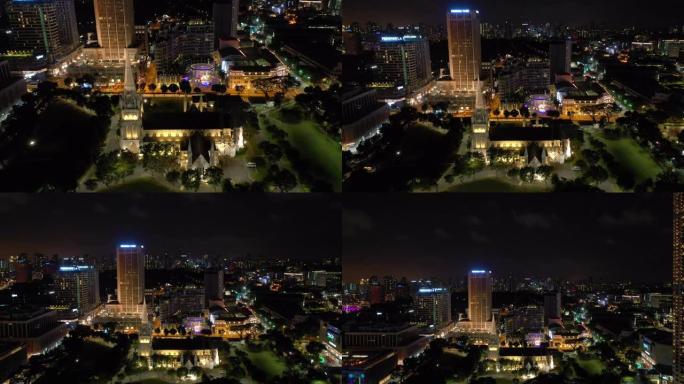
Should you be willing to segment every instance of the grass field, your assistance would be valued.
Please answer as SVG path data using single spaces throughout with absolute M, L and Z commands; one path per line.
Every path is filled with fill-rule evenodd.
M 662 172 L 660 167 L 655 161 L 649 152 L 642 148 L 637 142 L 630 138 L 624 138 L 616 140 L 603 140 L 607 146 L 607 150 L 614 156 L 616 161 L 632 172 L 637 182 L 641 182 L 648 179 L 652 179 Z
M 605 365 L 601 361 L 597 359 L 581 359 L 577 358 L 576 361 L 579 367 L 586 371 L 589 375 L 594 376 L 600 375 L 603 371 L 605 369 Z
M 519 186 L 494 178 L 484 179 L 460 184 L 449 189 L 448 192 L 471 193 L 528 193 L 547 192 L 551 189 L 545 185 L 534 184 L 527 186 Z
M 299 123 L 289 123 L 282 121 L 280 114 L 278 110 L 273 110 L 267 114 L 270 122 L 277 126 L 288 134 L 288 139 L 292 146 L 299 151 L 303 159 L 309 162 L 313 174 L 330 184 L 336 192 L 341 190 L 342 168 L 342 153 L 340 143 L 331 138 L 317 126 L 315 122 L 304 118 Z
M 264 371 L 267 375 L 269 379 L 273 377 L 282 375 L 286 368 L 285 363 L 280 359 L 272 352 L 267 350 L 256 352 L 247 350 L 248 356 L 251 361 L 258 367 Z
M 150 178 L 139 178 L 99 190 L 98 192 L 117 193 L 139 192 L 150 193 L 157 193 L 174 192 L 154 179 Z

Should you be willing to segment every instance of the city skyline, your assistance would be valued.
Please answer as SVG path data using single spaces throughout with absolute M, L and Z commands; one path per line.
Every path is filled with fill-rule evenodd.
M 309 260 L 338 256 L 340 234 L 338 204 L 332 196 L 287 196 L 283 197 L 241 194 L 235 195 L 205 195 L 197 196 L 169 194 L 85 196 L 63 195 L 52 196 L 4 194 L 0 198 L 0 214 L 16 219 L 0 223 L 0 230 L 7 238 L 0 246 L 0 259 L 6 260 L 10 255 L 42 253 L 49 257 L 55 254 L 64 257 L 88 255 L 95 257 L 114 255 L 116 247 L 125 243 L 142 244 L 150 254 L 176 257 L 183 253 L 221 255 L 227 257 L 242 257 L 250 254 L 256 257 L 305 259 Z
M 422 2 L 414 0 L 401 0 L 397 1 L 379 0 L 368 2 L 360 0 L 348 0 L 343 2 L 342 13 L 344 24 L 355 22 L 364 23 L 368 21 L 384 24 L 391 23 L 395 25 L 424 23 L 430 25 L 443 25 L 445 18 L 445 10 L 452 8 L 470 8 L 480 10 L 483 22 L 501 24 L 507 21 L 514 23 L 530 22 L 535 23 L 561 23 L 565 25 L 580 25 L 594 23 L 598 25 L 605 23 L 610 26 L 664 27 L 681 24 L 681 20 L 671 11 L 678 3 L 673 0 L 658 0 L 649 4 L 648 18 L 644 15 L 643 4 L 634 0 L 620 2 L 620 12 L 615 12 L 615 6 L 611 3 L 594 2 L 587 0 L 559 1 L 524 0 L 513 3 L 496 0 L 484 0 L 472 2 L 457 2 L 442 0 L 431 2 Z M 588 12 L 577 12 L 577 8 L 590 8 Z
M 613 196 L 571 194 L 544 196 L 514 195 L 467 195 L 458 199 L 450 199 L 444 195 L 422 196 L 412 199 L 402 199 L 394 196 L 351 198 L 346 200 L 343 215 L 343 277 L 345 282 L 355 282 L 371 275 L 417 278 L 462 279 L 472 269 L 492 269 L 494 276 L 547 277 L 574 279 L 631 280 L 638 282 L 662 282 L 671 280 L 671 199 L 669 195 Z M 400 211 L 385 208 L 402 206 Z M 642 274 L 647 269 L 651 274 Z

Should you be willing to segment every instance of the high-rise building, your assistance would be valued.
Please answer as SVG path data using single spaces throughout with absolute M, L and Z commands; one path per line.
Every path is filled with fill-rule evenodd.
M 86 313 L 94 308 L 100 303 L 99 296 L 99 277 L 97 269 L 91 265 L 63 265 L 59 269 L 54 279 L 55 285 L 56 304 L 70 310 L 75 310 L 80 314 Z
M 212 12 L 215 40 L 215 47 L 219 48 L 221 39 L 226 39 L 237 36 L 237 31 L 239 8 L 239 0 L 215 0 L 212 8 Z
M 143 246 L 132 244 L 121 244 L 117 249 L 117 297 L 121 314 L 143 316 L 145 309 L 144 291 L 145 285 L 145 256 L 143 250 Z
M 674 384 L 684 384 L 684 193 L 675 193 L 673 201 L 673 310 L 674 318 L 673 347 L 673 358 L 674 362 L 673 373 Z
M 31 1 L 9 0 L 6 4 L 6 10 L 8 18 L 10 34 L 10 46 L 12 50 L 30 52 L 37 57 L 44 56 L 49 64 L 60 60 L 75 50 L 80 43 L 77 26 L 74 0 L 55 0 Z
M 385 302 L 385 291 L 384 286 L 377 281 L 373 281 L 368 288 L 368 300 L 370 305 L 381 304 Z
M 557 75 L 561 74 L 570 73 L 571 67 L 570 67 L 572 52 L 572 40 L 568 39 L 566 39 L 559 41 L 550 42 L 550 51 L 549 55 L 550 59 L 551 81 L 554 82 Z
M 451 322 L 451 295 L 449 289 L 445 288 L 429 288 L 425 287 L 419 289 L 415 295 L 413 303 L 414 314 L 416 322 L 433 327 L 438 330 L 443 328 Z
M 207 269 L 204 274 L 205 307 L 209 307 L 212 303 L 221 304 L 223 303 L 224 293 L 224 271 L 221 269 Z
M 455 90 L 460 91 L 476 91 L 478 86 L 476 83 L 480 79 L 481 61 L 481 43 L 479 11 L 467 9 L 451 9 L 447 14 L 447 28 L 449 60 L 449 69 Z
M 415 35 L 394 36 L 383 35 L 374 47 L 374 63 L 376 67 L 373 76 L 373 83 L 382 96 L 390 98 L 403 96 L 424 86 L 432 79 L 429 43 L 426 38 Z
M 470 328 L 473 330 L 485 330 L 490 329 L 492 320 L 492 280 L 491 271 L 481 270 L 472 270 L 468 276 L 468 318 L 470 322 Z
M 133 0 L 94 0 L 94 5 L 96 25 L 98 41 L 102 51 L 99 57 L 105 61 L 122 62 L 125 60 L 126 50 L 132 46 L 135 38 L 135 28 Z
M 547 322 L 554 320 L 559 320 L 561 317 L 561 295 L 559 291 L 555 291 L 553 292 L 549 292 L 544 295 L 544 316 Z

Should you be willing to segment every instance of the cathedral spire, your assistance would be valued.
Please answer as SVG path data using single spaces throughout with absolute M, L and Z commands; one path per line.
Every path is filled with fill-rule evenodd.
M 128 51 L 124 49 L 124 57 L 125 65 L 124 63 L 125 68 L 124 79 L 124 92 L 137 92 L 137 86 L 135 81 L 133 72 L 130 60 L 128 56 Z

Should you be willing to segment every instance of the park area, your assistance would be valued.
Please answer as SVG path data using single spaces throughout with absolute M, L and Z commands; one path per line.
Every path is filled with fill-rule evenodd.
M 302 159 L 308 163 L 312 175 L 328 183 L 336 192 L 341 190 L 342 155 L 340 143 L 330 137 L 318 126 L 316 122 L 305 116 L 304 113 L 300 113 L 301 118 L 293 118 L 283 114 L 283 109 L 274 109 L 266 113 L 262 121 L 262 126 L 273 124 L 278 128 L 286 132 L 288 141 L 300 154 Z
M 467 193 L 530 193 L 549 192 L 550 188 L 545 184 L 539 184 L 541 183 L 517 185 L 511 183 L 497 178 L 486 178 L 479 180 L 471 181 L 456 185 L 448 189 L 448 192 Z
M 21 117 L 20 122 L 27 131 L 21 133 L 30 136 L 26 141 L 15 142 L 5 168 L 0 173 L 0 182 L 6 189 L 30 191 L 45 190 L 55 190 L 66 191 L 75 189 L 79 179 L 93 162 L 104 139 L 108 127 L 91 110 L 77 105 L 72 101 L 59 98 L 51 100 L 45 110 L 36 117 Z M 34 119 L 35 123 L 27 122 Z
M 591 135 L 595 138 L 606 144 L 606 149 L 615 159 L 618 164 L 633 175 L 637 184 L 650 179 L 655 179 L 663 171 L 650 153 L 633 139 L 629 137 L 623 137 L 616 139 L 612 139 L 606 138 L 602 132 L 591 132 Z

